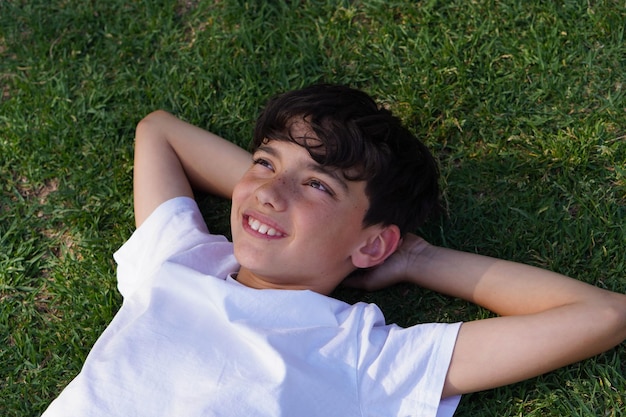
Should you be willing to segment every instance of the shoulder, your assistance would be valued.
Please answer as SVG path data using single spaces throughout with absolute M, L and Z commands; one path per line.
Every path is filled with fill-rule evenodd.
M 177 197 L 166 201 L 156 208 L 135 231 L 126 243 L 113 255 L 118 267 L 118 287 L 125 297 L 145 280 L 151 276 L 166 262 L 172 262 L 204 274 L 223 278 L 238 267 L 232 253 L 232 244 L 223 236 L 211 235 L 195 201 L 188 197 Z
M 399 415 L 415 415 L 417 409 L 420 415 L 452 415 L 458 403 L 459 397 L 452 397 L 447 401 L 442 401 L 442 395 L 456 340 L 461 323 L 427 323 L 403 328 L 394 324 L 369 327 L 363 326 L 364 330 L 360 337 L 358 364 L 359 386 L 367 409 L 379 410 L 382 414 L 384 404 L 392 404 L 394 409 L 400 410 Z
M 176 197 L 167 200 L 159 205 L 134 232 L 126 243 L 115 256 L 120 256 L 119 252 L 127 248 L 141 250 L 146 249 L 150 246 L 159 247 L 171 246 L 175 243 L 184 244 L 189 241 L 190 233 L 197 232 L 203 234 L 208 234 L 208 229 L 203 219 L 197 204 L 194 199 L 187 197 Z

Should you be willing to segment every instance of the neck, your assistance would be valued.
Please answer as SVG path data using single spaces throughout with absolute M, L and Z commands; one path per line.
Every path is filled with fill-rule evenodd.
M 242 266 L 237 275 L 236 276 L 236 280 L 240 283 L 248 287 L 256 289 L 269 289 L 292 290 L 310 290 L 325 295 L 329 295 L 335 288 L 323 288 L 313 285 L 308 285 L 301 283 L 292 283 L 281 280 L 263 277 L 253 272 Z

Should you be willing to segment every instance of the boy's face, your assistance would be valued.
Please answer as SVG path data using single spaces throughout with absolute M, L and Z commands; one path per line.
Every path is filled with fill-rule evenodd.
M 362 222 L 369 205 L 365 190 L 365 183 L 346 180 L 340 171 L 323 167 L 311 159 L 306 149 L 294 143 L 283 141 L 268 141 L 253 154 L 253 164 L 234 189 L 232 200 L 231 224 L 235 255 L 242 267 L 237 279 L 248 286 L 259 288 L 310 289 L 322 293 L 329 293 L 355 268 L 352 262 L 352 255 L 367 238 L 369 228 L 363 228 Z M 293 127 L 294 137 L 302 136 L 306 133 L 311 136 L 304 123 Z

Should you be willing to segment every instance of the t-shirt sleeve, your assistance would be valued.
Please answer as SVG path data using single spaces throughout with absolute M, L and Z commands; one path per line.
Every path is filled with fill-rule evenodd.
M 197 258 L 185 260 L 187 264 L 203 273 L 218 276 L 224 273 L 223 268 L 234 268 L 236 264 L 232 255 L 232 246 L 225 237 L 210 234 L 195 200 L 188 197 L 176 197 L 159 205 L 114 255 L 117 265 L 118 289 L 125 298 L 132 293 L 166 261 L 176 257 Z M 205 262 L 209 259 L 220 259 L 220 262 Z
M 361 402 L 363 406 L 363 415 L 368 416 L 390 415 L 401 416 L 428 416 L 437 417 L 452 416 L 461 396 L 452 397 L 441 401 L 443 387 L 461 323 L 447 324 L 439 323 L 417 325 L 405 329 L 394 325 L 373 326 L 367 334 L 367 339 L 361 342 L 359 370 Z

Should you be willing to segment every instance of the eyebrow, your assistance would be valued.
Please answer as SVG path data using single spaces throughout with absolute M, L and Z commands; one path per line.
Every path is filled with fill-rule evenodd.
M 338 174 L 338 168 L 330 169 L 316 162 L 311 159 L 308 164 L 306 164 L 304 168 L 327 176 L 331 178 L 337 182 L 342 188 L 347 194 L 350 190 L 346 181 L 342 176 Z M 261 151 L 266 153 L 274 157 L 280 158 L 279 152 L 273 147 L 267 144 L 263 144 L 258 147 L 255 151 Z

